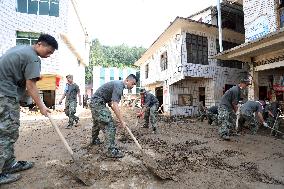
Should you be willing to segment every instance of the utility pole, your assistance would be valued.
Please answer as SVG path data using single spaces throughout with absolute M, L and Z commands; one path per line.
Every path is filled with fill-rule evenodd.
M 223 0 L 217 0 L 217 7 L 218 17 L 218 21 L 219 37 L 219 42 L 220 52 L 224 51 L 223 50 L 222 41 L 222 26 L 221 11 L 221 1 Z

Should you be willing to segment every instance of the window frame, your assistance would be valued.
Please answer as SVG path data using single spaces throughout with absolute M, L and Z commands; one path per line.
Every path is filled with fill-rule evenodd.
M 199 64 L 204 65 L 209 65 L 208 54 L 208 38 L 203 36 L 193 34 L 189 33 L 186 33 L 186 41 L 187 59 L 187 63 Z
M 168 69 L 168 60 L 167 51 L 166 51 L 162 53 L 160 57 L 160 65 L 161 71 L 164 71 Z
M 50 16 L 59 17 L 59 11 L 60 13 L 59 6 L 59 0 L 17 0 L 16 3 L 16 11 L 22 13 L 32 14 L 37 15 L 46 15 Z M 48 11 L 46 6 L 45 9 L 42 9 L 44 7 L 41 6 L 45 3 L 46 4 L 45 7 L 48 3 Z M 44 13 L 42 12 L 44 10 Z M 42 10 L 41 12 L 41 8 Z

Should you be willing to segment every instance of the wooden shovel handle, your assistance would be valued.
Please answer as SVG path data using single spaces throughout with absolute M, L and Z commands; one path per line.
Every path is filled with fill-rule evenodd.
M 126 126 L 125 127 L 131 137 L 134 141 L 138 148 L 142 151 L 143 150 L 141 146 L 135 137 L 132 133 L 130 129 Z
M 64 145 L 68 151 L 71 155 L 72 157 L 74 153 L 68 144 L 65 138 L 62 134 L 58 127 L 54 121 L 51 117 L 50 114 L 47 114 L 48 117 L 51 123 L 55 129 Z

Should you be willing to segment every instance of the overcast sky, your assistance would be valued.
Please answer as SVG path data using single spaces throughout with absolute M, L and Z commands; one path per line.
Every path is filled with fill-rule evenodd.
M 79 0 L 77 1 L 79 8 L 80 14 L 86 26 L 88 32 L 91 39 L 98 38 L 101 44 L 111 46 L 123 44 L 127 44 L 129 46 L 141 46 L 148 48 L 170 24 L 177 16 L 186 17 L 199 11 L 211 5 L 216 5 L 217 0 Z

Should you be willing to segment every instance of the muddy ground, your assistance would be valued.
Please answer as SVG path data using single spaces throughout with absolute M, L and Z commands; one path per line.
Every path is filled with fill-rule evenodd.
M 159 122 L 158 134 L 154 135 L 150 129 L 140 128 L 144 121 L 140 120 L 136 128 L 135 110 L 130 110 L 131 114 L 125 115 L 128 125 L 148 155 L 157 162 L 160 174 L 164 175 L 165 180 L 156 177 L 143 164 L 141 154 L 135 144 L 127 134 L 126 140 L 117 141 L 117 145 L 124 151 L 126 157 L 116 160 L 105 158 L 105 149 L 103 145 L 95 146 L 90 146 L 92 124 L 90 111 L 86 110 L 80 115 L 81 119 L 77 127 L 70 130 L 64 129 L 68 119 L 62 117 L 55 120 L 72 148 L 76 155 L 80 156 L 88 171 L 88 177 L 94 181 L 94 185 L 88 187 L 79 182 L 67 169 L 73 165 L 73 161 L 61 142 L 57 134 L 47 119 L 25 120 L 21 121 L 20 137 L 16 145 L 16 156 L 18 160 L 28 160 L 36 162 L 35 167 L 20 174 L 24 177 L 17 182 L 7 185 L 0 186 L 1 189 L 18 189 L 82 188 L 152 188 L 223 188 L 227 189 L 236 188 L 244 189 L 249 188 L 271 188 L 284 189 L 284 139 L 271 137 L 269 130 L 261 129 L 257 135 L 250 135 L 248 130 L 244 130 L 241 136 L 234 136 L 231 141 L 223 141 L 218 138 L 217 127 L 208 125 L 206 121 L 202 122 L 191 119 L 163 120 Z M 120 133 L 117 138 L 123 138 Z

